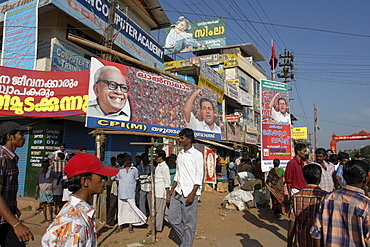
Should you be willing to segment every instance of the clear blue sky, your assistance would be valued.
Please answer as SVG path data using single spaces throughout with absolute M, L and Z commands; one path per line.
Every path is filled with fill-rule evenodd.
M 227 45 L 246 43 L 252 42 L 267 59 L 259 64 L 267 71 L 266 75 L 270 80 L 270 74 L 268 62 L 271 55 L 271 39 L 274 39 L 277 55 L 283 53 L 285 49 L 294 53 L 295 59 L 294 63 L 296 80 L 291 86 L 292 90 L 290 96 L 290 110 L 299 121 L 295 122 L 296 127 L 307 126 L 313 133 L 313 104 L 318 110 L 318 117 L 320 130 L 318 130 L 318 147 L 329 148 L 332 132 L 338 135 L 348 135 L 364 130 L 370 132 L 370 13 L 370 1 L 358 1 L 352 2 L 343 0 L 307 1 L 239 0 L 174 0 L 158 0 L 173 24 L 179 16 L 183 15 L 191 21 L 203 20 L 218 17 L 227 17 Z M 370 140 L 363 141 L 347 141 L 339 142 L 337 146 L 338 150 L 359 148 L 364 145 L 370 145 Z M 183 59 L 191 57 L 191 52 L 177 57 L 176 59 Z M 161 37 L 165 36 L 163 30 Z

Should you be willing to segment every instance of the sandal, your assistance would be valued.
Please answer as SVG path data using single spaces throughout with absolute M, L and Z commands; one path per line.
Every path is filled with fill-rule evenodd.
M 129 233 L 134 233 L 133 227 L 130 227 L 129 229 Z
M 120 233 L 124 230 L 118 227 L 119 228 L 115 229 L 113 233 Z
M 42 224 L 48 221 L 47 219 L 43 219 L 40 223 Z
M 152 231 L 150 230 L 146 235 L 146 237 L 151 237 L 152 235 Z

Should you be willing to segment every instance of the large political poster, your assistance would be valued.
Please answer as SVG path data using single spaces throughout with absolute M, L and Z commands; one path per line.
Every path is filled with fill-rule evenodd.
M 27 69 L 35 69 L 36 63 L 38 24 L 38 0 L 36 0 L 7 11 L 5 14 L 2 49 L 1 60 L 1 65 L 9 67 Z
M 261 158 L 262 171 L 265 172 L 273 168 L 273 159 L 279 159 L 281 163 L 280 167 L 285 168 L 287 163 L 292 157 L 291 118 L 290 120 L 289 106 L 288 85 L 285 83 L 265 80 L 261 80 L 261 114 L 262 118 L 261 131 L 262 151 Z
M 217 100 L 220 96 L 206 87 L 202 88 L 192 84 L 183 83 L 170 78 L 131 67 L 99 59 L 92 58 L 91 65 L 89 92 L 89 101 L 86 122 L 87 127 L 121 130 L 128 130 L 177 136 L 181 129 L 188 127 L 194 129 L 196 138 L 201 138 L 215 140 L 221 140 L 221 123 L 219 118 Z
M 184 16 L 180 16 L 176 22 L 172 27 L 165 30 L 165 36 L 166 36 L 164 48 L 164 54 L 166 55 L 199 50 L 219 48 L 226 46 L 226 36 L 225 29 L 226 27 L 225 18 L 218 18 L 200 21 L 191 22 L 186 18 Z
M 40 71 L 19 69 L 7 67 L 0 67 L 0 115 L 11 116 L 36 117 L 56 117 L 76 115 L 81 115 L 86 113 L 88 94 L 87 96 L 88 89 L 89 71 L 65 72 Z

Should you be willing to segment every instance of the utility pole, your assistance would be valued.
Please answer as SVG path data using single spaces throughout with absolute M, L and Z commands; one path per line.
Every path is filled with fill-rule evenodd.
M 104 46 L 110 49 L 114 48 L 113 47 L 113 44 L 114 28 L 115 14 L 117 6 L 117 4 L 116 0 L 112 0 L 111 2 L 110 0 L 110 10 L 109 14 L 108 25 L 106 29 L 106 36 L 104 42 Z M 112 55 L 109 53 L 104 53 L 102 56 L 103 59 L 108 61 L 112 61 Z
M 293 64 L 294 58 L 294 57 L 291 52 L 289 52 L 285 50 L 284 55 L 279 55 L 279 58 L 282 59 L 282 58 L 284 59 L 284 63 L 279 63 L 279 67 L 283 67 L 283 74 L 278 74 L 276 75 L 280 78 L 284 78 L 284 82 L 286 83 L 289 82 L 294 79 L 294 74 L 288 70 L 293 70 L 294 66 Z M 292 80 L 287 80 L 290 79 Z

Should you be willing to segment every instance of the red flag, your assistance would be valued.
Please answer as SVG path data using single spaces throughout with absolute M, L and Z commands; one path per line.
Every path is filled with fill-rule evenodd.
M 269 62 L 270 66 L 270 70 L 275 70 L 275 69 L 277 66 L 278 59 L 277 59 L 275 50 L 274 45 L 273 39 L 272 41 L 272 53 L 271 58 Z
M 318 122 L 317 114 L 317 110 L 315 106 L 314 107 L 314 127 L 318 129 L 319 129 Z

